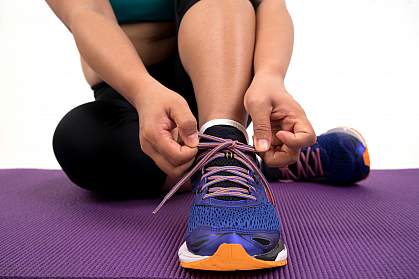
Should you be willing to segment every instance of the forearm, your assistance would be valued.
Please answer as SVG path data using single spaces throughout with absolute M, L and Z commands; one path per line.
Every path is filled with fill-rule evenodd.
M 257 21 L 256 40 L 254 64 L 255 75 L 262 73 L 272 73 L 278 75 L 284 80 L 290 62 L 293 46 L 293 23 L 283 0 L 263 0 L 257 10 Z
M 142 61 L 131 42 L 119 26 L 108 3 L 101 1 L 71 1 L 74 5 L 66 1 L 57 1 L 51 0 L 47 2 L 72 33 L 80 53 L 86 63 L 105 81 L 119 92 L 137 108 L 140 101 L 145 90 L 141 89 L 156 81 L 148 74 Z
M 89 12 L 81 12 L 72 19 L 73 23 L 70 27 L 80 53 L 83 58 L 92 69 L 105 81 L 128 99 L 136 107 L 143 90 L 140 88 L 145 86 L 151 79 L 146 70 L 144 65 L 136 52 L 134 47 L 123 31 L 114 23 L 100 14 Z

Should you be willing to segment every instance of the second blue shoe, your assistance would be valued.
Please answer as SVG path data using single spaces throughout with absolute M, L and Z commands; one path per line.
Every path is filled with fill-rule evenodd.
M 266 177 L 269 181 L 287 180 L 302 181 L 314 181 L 322 183 L 347 185 L 356 183 L 364 179 L 369 175 L 370 169 L 370 162 L 368 150 L 366 143 L 364 139 L 359 132 L 351 128 L 340 127 L 331 130 L 317 137 L 317 141 L 314 145 L 302 149 L 297 163 L 291 165 L 286 168 L 270 168 L 263 164 L 263 170 Z

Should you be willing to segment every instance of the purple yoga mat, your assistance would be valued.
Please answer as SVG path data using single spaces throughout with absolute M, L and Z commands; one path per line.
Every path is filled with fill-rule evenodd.
M 161 199 L 144 200 L 111 200 L 95 195 L 73 185 L 60 170 L 20 169 L 0 170 L 0 277 L 47 277 L 70 278 L 91 277 L 124 278 L 128 277 L 145 278 L 347 278 L 419 278 L 419 170 L 373 171 L 370 177 L 355 187 L 338 187 L 308 183 L 277 183 L 272 185 L 283 224 L 284 239 L 289 249 L 289 263 L 285 268 L 257 271 L 232 272 L 226 273 L 184 270 L 177 265 L 177 250 L 183 240 L 191 197 L 190 193 L 176 195 L 155 215 L 150 214 Z

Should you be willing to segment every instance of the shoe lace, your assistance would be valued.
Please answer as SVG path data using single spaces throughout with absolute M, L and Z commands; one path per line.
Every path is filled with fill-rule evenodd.
M 250 157 L 243 152 L 256 152 L 252 146 L 234 140 L 221 138 L 200 133 L 199 137 L 209 141 L 199 143 L 198 148 L 206 150 L 197 158 L 195 166 L 180 179 L 171 189 L 156 208 L 154 209 L 153 214 L 157 213 L 161 208 L 178 190 L 186 182 L 199 170 L 203 169 L 203 174 L 201 181 L 206 178 L 206 182 L 201 187 L 201 191 L 207 188 L 207 192 L 202 198 L 222 196 L 231 196 L 243 198 L 256 199 L 249 190 L 255 190 L 250 182 L 254 182 L 254 176 L 250 175 L 250 170 L 257 174 L 271 203 L 275 204 L 274 196 L 268 182 L 259 168 Z M 222 150 L 231 152 L 231 156 L 238 160 L 245 165 L 247 169 L 237 166 L 209 166 L 205 168 L 207 164 L 216 159 L 227 156 L 226 153 L 221 152 Z M 224 187 L 214 185 L 224 181 L 230 181 L 245 187 Z M 231 175 L 221 175 L 220 172 L 228 173 Z
M 308 147 L 305 152 L 301 152 L 296 164 L 296 173 L 291 171 L 289 167 L 281 168 L 282 174 L 283 179 L 287 179 L 296 180 L 304 178 L 315 177 L 324 175 L 321 159 L 320 153 L 320 149 L 318 147 L 313 149 L 312 147 Z

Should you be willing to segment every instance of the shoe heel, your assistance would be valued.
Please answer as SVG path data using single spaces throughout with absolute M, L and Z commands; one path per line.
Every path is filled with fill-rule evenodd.
M 363 145 L 365 148 L 363 155 L 364 164 L 369 167 L 370 167 L 370 158 L 366 141 L 359 131 L 353 128 L 342 126 L 344 127 L 338 127 L 327 131 L 326 134 L 329 133 L 334 133 L 336 132 L 348 134 L 353 136 L 359 140 Z

